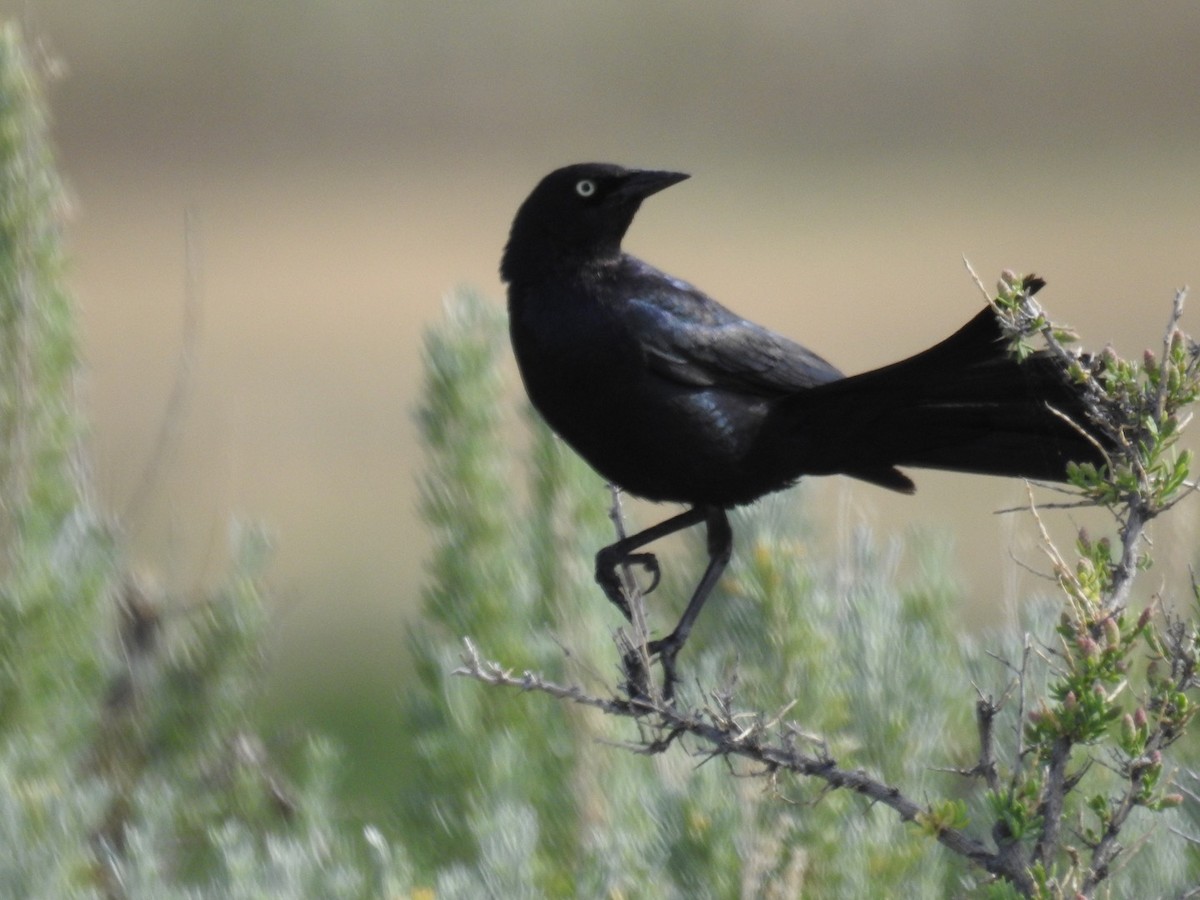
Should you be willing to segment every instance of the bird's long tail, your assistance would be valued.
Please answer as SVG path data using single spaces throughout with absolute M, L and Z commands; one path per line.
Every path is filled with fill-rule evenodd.
M 1071 381 L 1060 362 L 1042 351 L 1017 362 L 993 310 L 989 307 L 944 341 L 919 354 L 885 367 L 820 386 L 788 399 L 789 415 L 802 424 L 805 471 L 846 474 L 901 491 L 913 491 L 913 482 L 895 467 L 905 466 L 1056 481 L 1066 480 L 1069 461 L 1104 464 L 1106 439 L 1089 418 L 1083 388 Z

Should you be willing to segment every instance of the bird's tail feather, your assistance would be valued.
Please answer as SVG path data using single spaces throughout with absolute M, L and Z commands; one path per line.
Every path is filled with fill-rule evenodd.
M 801 436 L 805 470 L 846 474 L 899 490 L 912 491 L 912 482 L 894 467 L 906 466 L 1057 481 L 1065 481 L 1068 461 L 1103 463 L 1104 455 L 1092 429 L 1082 388 L 1072 382 L 1059 362 L 1045 353 L 1036 353 L 1019 362 L 1011 353 L 993 309 L 985 308 L 959 331 L 928 350 L 891 365 L 814 388 L 787 400 L 808 437 Z M 819 441 L 821 434 L 839 436 L 837 441 Z

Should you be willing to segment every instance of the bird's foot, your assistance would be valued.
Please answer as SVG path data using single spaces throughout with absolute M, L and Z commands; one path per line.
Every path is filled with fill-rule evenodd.
M 625 678 L 625 689 L 631 702 L 651 702 L 648 666 L 649 660 L 643 655 L 640 648 L 632 648 L 625 653 L 622 661 Z
M 653 592 L 658 586 L 661 580 L 661 570 L 656 556 L 652 553 L 632 553 L 613 560 L 608 553 L 601 551 L 596 558 L 595 580 L 610 601 L 619 608 L 627 620 L 632 622 L 632 615 L 619 567 L 625 565 L 638 565 L 651 575 L 650 586 L 640 589 L 643 595 Z
M 632 701 L 652 702 L 647 664 L 657 659 L 661 664 L 663 672 L 662 700 L 667 706 L 674 703 L 674 689 L 678 679 L 675 667 L 675 658 L 679 649 L 677 642 L 668 637 L 647 643 L 644 655 L 641 648 L 633 648 L 626 652 L 623 659 L 623 666 L 626 678 L 626 689 Z

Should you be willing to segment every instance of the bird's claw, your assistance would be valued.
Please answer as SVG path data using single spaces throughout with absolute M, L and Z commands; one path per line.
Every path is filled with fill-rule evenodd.
M 595 574 L 595 580 L 602 589 L 610 602 L 617 606 L 628 621 L 632 622 L 632 613 L 623 586 L 615 568 L 598 565 Z
M 622 661 L 626 682 L 625 687 L 631 701 L 649 700 L 649 675 L 645 661 L 639 648 L 632 648 L 625 653 Z
M 623 559 L 622 564 L 639 565 L 651 576 L 651 582 L 649 586 L 641 589 L 641 594 L 646 595 L 652 593 L 659 585 L 661 581 L 661 569 L 655 554 L 648 552 L 630 554 Z
M 615 560 L 609 558 L 609 554 L 601 551 L 596 560 L 595 579 L 609 600 L 620 609 L 627 620 L 632 622 L 632 615 L 625 589 L 617 568 L 623 565 L 638 565 L 650 574 L 651 582 L 649 586 L 640 590 L 643 595 L 653 592 L 661 582 L 661 571 L 656 555 L 648 552 L 628 554 Z

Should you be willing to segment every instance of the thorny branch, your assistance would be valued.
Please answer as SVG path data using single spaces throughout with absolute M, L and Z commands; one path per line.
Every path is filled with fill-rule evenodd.
M 472 641 L 464 639 L 463 665 L 452 673 L 493 685 L 543 693 L 562 700 L 598 709 L 610 715 L 633 719 L 654 735 L 637 748 L 644 753 L 660 753 L 687 734 L 705 743 L 704 755 L 743 758 L 763 765 L 765 775 L 785 771 L 822 780 L 831 788 L 849 789 L 896 811 L 902 821 L 929 824 L 932 811 L 907 797 L 899 788 L 886 784 L 863 771 L 841 768 L 825 746 L 804 735 L 794 724 L 778 721 L 773 724 L 761 713 L 733 713 L 728 695 L 715 691 L 711 694 L 712 703 L 698 710 L 640 700 L 599 697 L 578 686 L 554 683 L 529 670 L 518 676 L 497 663 L 483 659 Z M 983 843 L 954 827 L 936 828 L 936 840 L 954 852 L 1025 889 L 1033 889 L 1028 873 L 1012 867 L 1010 857 L 990 850 Z M 816 743 L 816 750 L 807 752 L 800 748 L 799 742 Z

